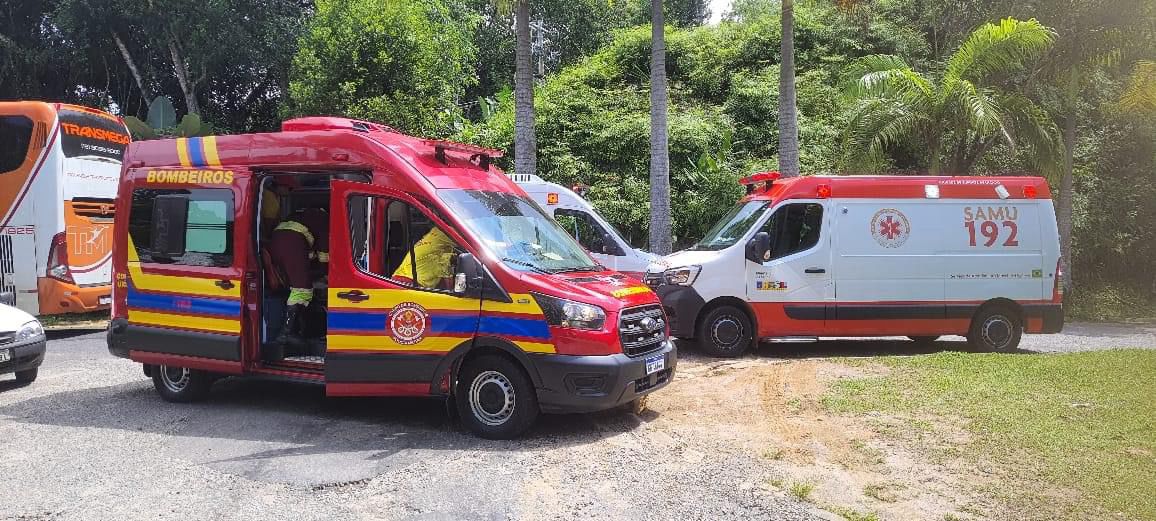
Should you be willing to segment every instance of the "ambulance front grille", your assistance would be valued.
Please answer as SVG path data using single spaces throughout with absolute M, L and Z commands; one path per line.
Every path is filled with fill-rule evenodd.
M 620 340 L 622 344 L 624 353 L 630 356 L 638 356 L 659 349 L 667 338 L 665 316 L 661 307 L 657 305 L 648 305 L 624 310 L 620 316 L 619 325 Z
M 0 303 L 15 306 L 15 276 L 13 243 L 11 235 L 0 235 L 0 294 L 5 295 L 0 298 Z

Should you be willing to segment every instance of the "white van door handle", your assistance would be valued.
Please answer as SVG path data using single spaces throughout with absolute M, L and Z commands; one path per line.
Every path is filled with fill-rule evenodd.
M 826 272 L 825 268 L 812 267 L 804 270 L 806 274 L 821 274 Z

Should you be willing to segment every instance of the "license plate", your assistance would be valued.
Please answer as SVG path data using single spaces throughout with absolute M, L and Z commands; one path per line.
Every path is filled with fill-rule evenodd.
M 7 362 L 11 360 L 11 350 L 7 349 L 0 349 L 0 363 Z
M 646 374 L 650 375 L 664 369 L 665 363 L 665 359 L 663 355 L 650 357 L 645 360 L 646 368 Z
M 101 305 L 106 305 L 110 304 L 111 300 L 111 296 L 99 296 L 98 299 L 98 304 Z

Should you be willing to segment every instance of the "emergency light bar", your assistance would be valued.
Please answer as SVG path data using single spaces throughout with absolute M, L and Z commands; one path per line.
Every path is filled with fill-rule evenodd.
M 435 149 L 435 158 L 444 164 L 447 164 L 445 153 L 448 150 L 470 154 L 470 161 L 478 160 L 477 164 L 483 169 L 488 169 L 493 159 L 503 157 L 504 153 L 499 150 L 486 148 L 474 145 L 445 140 L 426 139 L 421 141 L 423 145 L 430 146 Z
M 781 174 L 776 171 L 772 171 L 768 172 L 764 172 L 756 173 L 750 176 L 740 179 L 739 183 L 746 186 L 746 193 L 749 194 L 753 193 L 757 184 L 761 182 L 765 183 L 765 190 L 769 190 L 772 186 L 774 181 L 781 178 Z

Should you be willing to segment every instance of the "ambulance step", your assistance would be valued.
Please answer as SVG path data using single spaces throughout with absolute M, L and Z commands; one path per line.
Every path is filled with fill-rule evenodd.
M 818 337 L 796 336 L 787 336 L 785 337 L 769 337 L 761 339 L 763 342 L 774 343 L 811 343 L 818 342 Z

